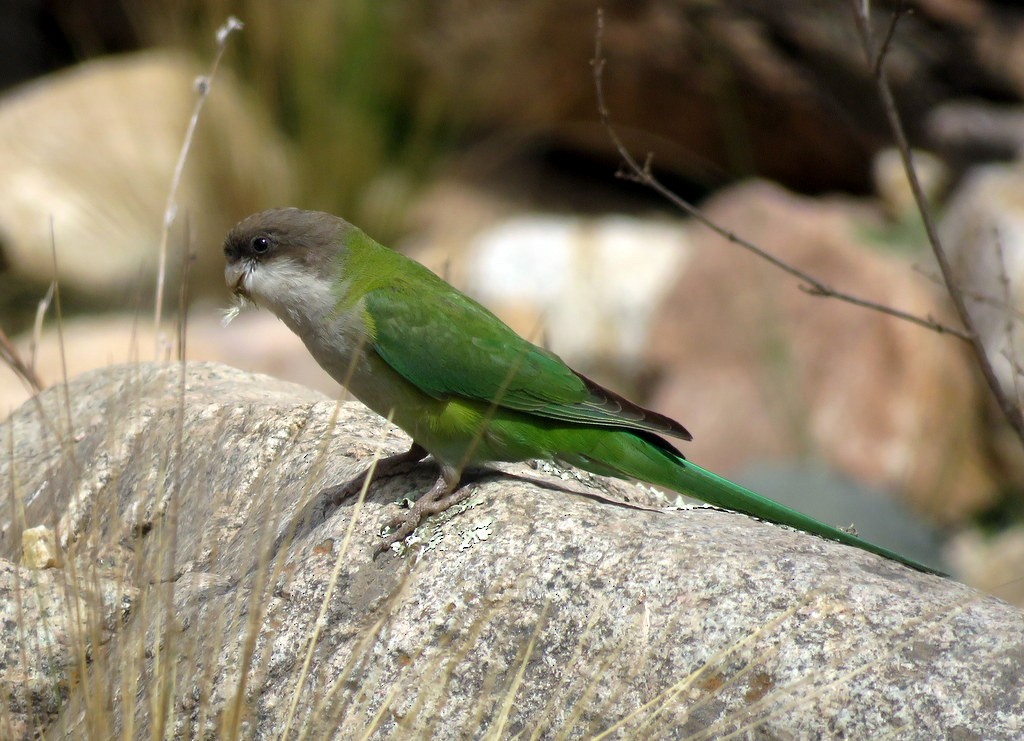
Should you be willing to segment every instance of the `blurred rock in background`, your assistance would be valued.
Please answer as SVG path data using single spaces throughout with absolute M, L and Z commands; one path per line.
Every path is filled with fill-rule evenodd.
M 201 70 L 198 62 L 182 52 L 151 51 L 94 60 L 7 92 L 0 101 L 0 249 L 8 282 L 29 281 L 44 288 L 54 275 L 51 242 L 56 246 L 57 276 L 64 291 L 87 297 L 104 308 L 151 306 L 166 199 L 195 99 L 194 82 Z M 176 291 L 188 225 L 190 249 L 197 258 L 190 268 L 193 296 L 222 290 L 220 245 L 225 232 L 239 217 L 269 204 L 288 203 L 293 195 L 293 179 L 284 143 L 261 112 L 250 105 L 227 70 L 215 82 L 182 177 L 177 212 L 168 250 L 169 290 Z
M 296 335 L 268 311 L 244 311 L 224 328 L 216 310 L 207 305 L 200 305 L 187 327 L 186 356 L 189 360 L 212 360 L 227 363 L 242 369 L 269 374 L 308 386 L 336 398 L 342 397 L 342 389 L 313 360 Z M 37 374 L 47 387 L 62 381 L 65 366 L 69 379 L 94 368 L 155 358 L 166 360 L 178 357 L 177 328 L 172 324 L 165 324 L 159 336 L 154 332 L 152 315 L 134 316 L 119 313 L 82 316 L 64 321 L 62 331 L 51 325 L 39 336 L 35 352 Z M 9 368 L 0 363 L 0 422 L 12 411 L 31 396 Z M 32 357 L 33 336 L 28 332 L 12 340 L 24 359 Z
M 952 539 L 947 551 L 951 567 L 963 582 L 993 594 L 1014 605 L 1024 606 L 1024 582 L 1020 579 L 1024 562 L 1024 526 L 1018 523 L 998 532 L 973 529 L 962 532 Z
M 1024 334 L 1020 322 L 1024 315 L 1024 161 L 1010 164 L 994 164 L 973 169 L 963 181 L 951 199 L 941 223 L 943 240 L 948 244 L 955 273 L 965 294 L 969 309 L 983 338 L 989 359 L 1006 392 L 1021 399 L 1021 360 L 1024 349 Z
M 692 232 L 693 259 L 657 314 L 651 333 L 650 358 L 662 373 L 650 400 L 656 408 L 684 421 L 696 438 L 686 451 L 693 459 L 727 475 L 761 459 L 819 458 L 857 481 L 902 492 L 914 509 L 942 522 L 955 522 L 993 502 L 995 483 L 985 461 L 986 437 L 978 415 L 980 394 L 966 349 L 957 341 L 889 317 L 801 291 L 798 281 L 705 229 Z M 813 199 L 797 196 L 769 183 L 753 182 L 725 190 L 705 204 L 704 213 L 719 225 L 756 241 L 759 246 L 831 286 L 921 316 L 950 320 L 941 293 L 904 258 L 870 246 L 881 219 L 876 209 L 847 199 Z
M 605 8 L 606 91 L 610 110 L 628 144 L 639 152 L 654 151 L 658 167 L 709 187 L 756 173 L 798 190 L 869 190 L 871 156 L 891 138 L 846 4 L 798 0 L 775 3 L 685 1 L 584 0 L 475 3 L 470 13 L 459 0 L 445 0 L 420 6 L 411 45 L 419 59 L 441 80 L 474 126 L 549 137 L 557 146 L 615 160 L 605 133 L 595 120 L 593 85 L 587 67 L 593 53 L 594 9 Z M 912 140 L 920 141 L 928 110 L 955 99 L 985 96 L 1006 100 L 1024 98 L 1024 65 L 1011 63 L 1024 57 L 1024 12 L 1003 2 L 915 2 L 913 13 L 902 16 L 889 49 L 887 70 Z M 878 38 L 884 37 L 897 1 L 871 3 Z
M 1024 315 L 1024 159 L 1008 163 L 992 163 L 969 170 L 950 199 L 940 224 L 942 237 L 949 250 L 953 272 L 963 293 L 968 309 L 976 323 L 989 361 L 1005 393 L 1019 405 L 1024 404 L 1024 378 L 1022 372 L 1024 353 L 1024 334 L 1021 323 Z M 1005 499 L 1020 504 L 1024 499 L 1019 492 L 1024 486 L 1024 461 L 1019 440 L 987 393 L 987 403 L 981 410 L 985 418 L 993 469 L 1009 496 Z
M 896 223 L 914 221 L 919 226 L 923 226 L 915 197 L 907 177 L 901 154 L 898 149 L 890 147 L 880 150 L 875 154 L 872 165 L 872 175 L 875 191 L 887 218 Z M 933 208 L 940 204 L 949 180 L 948 168 L 940 158 L 924 150 L 912 150 L 911 155 L 917 179 L 928 202 Z M 926 236 L 922 227 L 916 235 L 917 246 L 923 246 Z
M 979 162 L 1012 160 L 1018 158 L 1024 150 L 1024 108 L 1018 103 L 994 103 L 979 99 L 960 99 L 945 103 L 941 103 L 930 111 L 926 122 L 927 137 L 948 163 L 954 164 L 960 173 Z

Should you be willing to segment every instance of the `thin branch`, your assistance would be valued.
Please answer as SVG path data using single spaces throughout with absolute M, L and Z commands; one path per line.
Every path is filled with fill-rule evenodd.
M 1019 408 L 1004 391 L 988 357 L 980 334 L 968 309 L 964 295 L 957 281 L 945 250 L 941 244 L 929 204 L 920 183 L 913 163 L 911 151 L 888 79 L 884 64 L 879 64 L 875 72 L 875 82 L 878 94 L 903 163 L 906 174 L 947 291 L 952 301 L 958 317 L 962 324 L 980 369 L 1003 414 L 1020 439 L 1024 444 L 1024 416 Z M 877 57 L 870 23 L 869 6 L 866 0 L 851 0 L 855 22 L 864 51 L 869 62 Z
M 971 337 L 961 330 L 942 323 L 931 317 L 923 317 L 859 297 L 834 288 L 804 271 L 768 252 L 757 245 L 718 225 L 697 208 L 666 186 L 652 172 L 652 155 L 648 153 L 642 166 L 623 143 L 612 123 L 606 102 L 603 83 L 603 74 L 606 61 L 603 56 L 603 39 L 604 27 L 603 12 L 599 9 L 597 13 L 597 29 L 595 35 L 595 52 L 592 64 L 598 111 L 601 122 L 626 167 L 618 172 L 618 176 L 649 188 L 723 238 L 747 250 L 802 282 L 801 289 L 811 295 L 835 299 L 907 321 L 942 334 L 947 334 L 969 342 Z
M 226 48 L 227 42 L 232 33 L 243 28 L 243 24 L 234 16 L 230 16 L 218 30 L 216 36 L 217 49 L 209 73 L 205 76 L 198 77 L 195 82 L 196 100 L 172 177 L 164 212 L 163 224 L 159 249 L 154 318 L 156 339 L 155 346 L 156 356 L 160 355 L 160 329 L 170 227 L 173 223 L 177 213 L 177 194 L 187 157 L 190 150 L 201 111 L 212 86 L 213 81 Z
M 908 7 L 901 1 L 893 13 L 885 37 L 872 66 L 874 76 L 877 77 L 880 73 L 881 68 L 887 55 L 899 21 L 904 17 L 913 13 L 913 9 Z
M 178 320 L 177 353 L 177 358 L 183 365 L 187 355 L 187 337 L 190 269 L 194 256 L 191 249 L 191 227 L 187 211 L 185 217 L 185 238 L 182 251 L 181 274 L 181 283 L 179 293 Z M 182 372 L 184 375 L 184 364 Z
M 974 302 L 990 306 L 1010 315 L 1014 321 L 1024 321 L 1024 312 L 1012 305 L 1008 305 L 1005 300 L 998 299 L 980 292 L 961 287 L 964 296 Z M 913 270 L 938 287 L 945 289 L 944 283 L 941 277 L 926 270 L 915 264 Z

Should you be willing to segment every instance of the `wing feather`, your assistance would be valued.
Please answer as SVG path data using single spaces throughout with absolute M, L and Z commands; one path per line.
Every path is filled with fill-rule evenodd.
M 393 280 L 366 293 L 364 303 L 375 351 L 402 376 L 433 397 L 459 396 L 498 404 L 504 407 L 566 422 L 607 426 L 692 439 L 688 431 L 674 420 L 636 405 L 572 370 L 558 356 L 523 339 L 483 306 L 458 292 L 425 269 L 416 286 L 409 281 Z

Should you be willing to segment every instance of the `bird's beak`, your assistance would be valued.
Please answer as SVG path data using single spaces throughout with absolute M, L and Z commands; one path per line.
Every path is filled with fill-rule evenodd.
M 238 260 L 227 264 L 225 268 L 225 281 L 227 286 L 235 296 L 239 296 L 244 298 L 248 298 L 248 293 L 246 285 L 246 280 L 249 274 L 249 270 L 246 264 L 242 260 Z

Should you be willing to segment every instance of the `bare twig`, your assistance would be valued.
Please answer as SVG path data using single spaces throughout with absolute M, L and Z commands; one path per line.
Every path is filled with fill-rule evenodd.
M 1014 321 L 1024 321 L 1024 312 L 1012 305 L 1008 305 L 1006 300 L 998 299 L 986 294 L 960 286 L 964 296 L 974 302 L 993 307 L 1011 316 Z M 942 277 L 924 269 L 918 265 L 914 265 L 913 270 L 938 287 L 945 288 Z
M 154 314 L 155 331 L 156 335 L 155 354 L 160 357 L 160 329 L 170 227 L 173 223 L 177 212 L 177 192 L 202 108 L 209 93 L 229 38 L 232 33 L 243 28 L 243 24 L 234 16 L 230 16 L 216 33 L 217 50 L 209 72 L 206 76 L 200 76 L 195 80 L 196 100 L 173 174 L 165 206 L 158 260 L 158 268 Z
M 897 26 L 900 20 L 905 16 L 913 13 L 913 9 L 908 7 L 901 1 L 893 13 L 885 37 L 872 65 L 873 73 L 876 77 L 880 72 L 881 67 L 887 54 Z
M 179 293 L 177 347 L 177 359 L 184 364 L 187 354 L 187 337 L 190 269 L 194 256 L 191 249 L 191 227 L 188 213 L 186 213 L 185 222 L 185 238 L 182 252 L 181 275 L 181 283 Z
M 916 173 L 910 148 L 889 82 L 884 63 L 876 65 L 874 80 L 880 100 L 901 157 L 910 186 L 946 288 L 982 373 L 1003 414 L 1020 439 L 1024 444 L 1024 418 L 1020 409 L 1004 391 L 987 355 L 981 336 L 967 307 L 964 295 L 955 277 L 947 255 L 941 243 L 929 205 Z M 865 53 L 869 62 L 877 58 L 870 20 L 870 3 L 866 0 L 851 0 L 856 27 Z
M 158 263 L 158 271 L 154 312 L 155 354 L 159 359 L 163 339 L 161 335 L 161 318 L 170 228 L 177 214 L 177 192 L 202 108 L 208 95 L 231 34 L 244 26 L 236 17 L 230 16 L 216 33 L 216 52 L 208 74 L 197 78 L 195 82 L 196 99 L 172 178 L 165 207 Z M 157 722 L 153 736 L 162 736 L 170 715 L 169 709 L 173 694 L 173 660 L 163 660 L 164 655 L 173 656 L 176 633 L 174 614 L 175 574 L 178 543 L 178 511 L 182 482 L 180 477 L 166 493 L 167 541 L 164 549 L 169 580 L 164 595 L 165 626 L 160 667 L 161 675 L 163 691 L 154 698 L 154 716 Z M 187 379 L 185 353 L 186 314 L 189 249 L 189 225 L 186 218 L 180 297 L 178 332 L 178 345 L 180 360 L 179 404 L 176 429 L 175 452 L 179 474 L 182 468 L 184 429 L 184 401 Z
M 61 368 L 61 376 L 67 424 L 67 439 L 70 443 L 74 438 L 74 423 L 71 406 L 63 329 L 63 323 L 56 242 L 54 221 L 51 214 L 50 223 L 51 253 L 54 279 L 53 283 L 54 289 L 53 297 Z M 64 446 L 73 469 L 77 472 L 78 468 L 73 445 L 69 444 Z M 59 541 L 59 531 L 55 529 Z
M 602 46 L 604 26 L 602 10 L 598 10 L 594 57 L 592 63 L 598 110 L 601 122 L 626 167 L 618 173 L 620 177 L 646 186 L 723 238 L 747 250 L 802 282 L 801 289 L 811 295 L 832 298 L 907 321 L 942 334 L 948 334 L 970 342 L 970 336 L 962 330 L 942 323 L 931 317 L 923 317 L 838 290 L 791 264 L 768 252 L 757 245 L 718 225 L 660 181 L 652 172 L 652 155 L 648 153 L 642 166 L 624 144 L 612 124 L 604 93 L 603 74 L 605 63 Z

